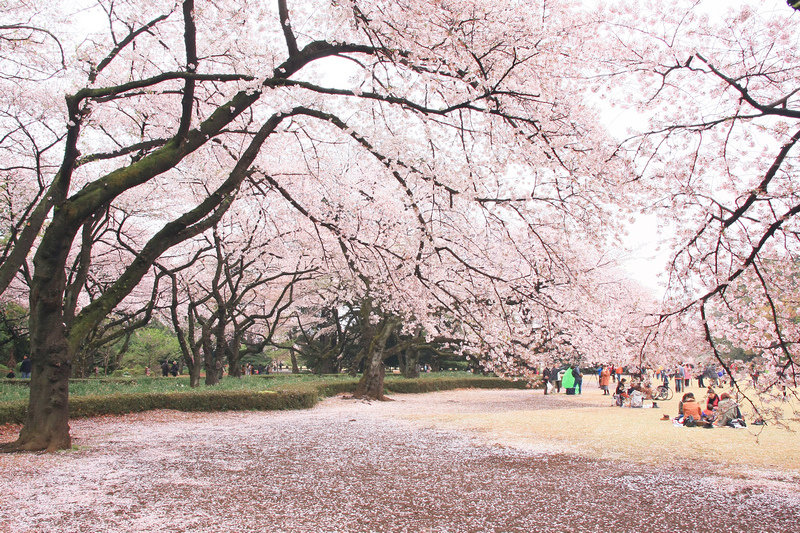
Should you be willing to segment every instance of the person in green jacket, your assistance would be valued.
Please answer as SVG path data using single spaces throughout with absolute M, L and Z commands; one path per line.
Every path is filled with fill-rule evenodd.
M 575 379 L 572 371 L 572 367 L 570 365 L 566 370 L 563 376 L 562 381 L 562 386 L 566 389 L 574 389 L 575 385 Z

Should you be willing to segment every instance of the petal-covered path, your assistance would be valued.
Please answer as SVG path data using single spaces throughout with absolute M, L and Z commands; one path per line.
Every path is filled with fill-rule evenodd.
M 189 414 L 169 411 L 72 421 L 76 449 L 68 453 L 0 455 L 0 531 L 9 532 L 372 532 L 607 532 L 800 532 L 800 489 L 788 481 L 718 475 L 714 470 L 677 465 L 658 466 L 589 457 L 545 447 L 496 443 L 488 433 L 430 423 L 438 416 L 524 409 L 549 400 L 531 391 L 458 391 L 445 393 L 399 396 L 396 402 L 368 403 L 332 397 L 310 411 Z

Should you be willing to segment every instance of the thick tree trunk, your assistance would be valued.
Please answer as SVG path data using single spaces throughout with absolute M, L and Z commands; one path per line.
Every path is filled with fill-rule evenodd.
M 299 374 L 300 372 L 295 351 L 294 350 L 290 350 L 290 355 L 292 366 L 292 374 Z
M 354 397 L 381 400 L 386 400 L 384 393 L 385 364 L 383 364 L 384 356 L 384 350 L 375 350 L 371 355 L 365 365 L 364 371 L 354 394 Z
M 63 291 L 66 281 L 59 255 L 65 255 L 66 251 L 55 246 L 53 250 L 41 250 L 37 255 L 38 264 L 31 288 L 30 299 L 30 333 L 32 370 L 30 388 L 29 405 L 24 426 L 21 430 L 17 441 L 3 446 L 3 451 L 53 451 L 70 448 L 68 388 L 72 369 L 72 361 L 63 314 Z
M 240 349 L 240 342 L 234 338 L 227 344 L 226 351 L 226 355 L 229 371 L 229 375 L 232 377 L 242 377 L 243 373 L 241 367 L 242 353 Z
M 326 355 L 319 363 L 316 370 L 318 374 L 337 374 L 338 370 L 336 362 L 332 356 Z
M 221 365 L 221 360 L 212 353 L 207 353 L 205 359 L 206 376 L 205 381 L 205 385 L 210 386 L 217 385 L 220 381 L 220 373 L 218 370 Z
M 367 354 L 363 374 L 354 394 L 355 397 L 382 400 L 387 400 L 384 394 L 385 360 L 387 356 L 386 347 L 387 342 L 396 329 L 400 324 L 399 319 L 392 317 L 384 317 L 377 326 L 368 326 L 364 328 L 365 343 Z
M 419 350 L 407 349 L 401 354 L 399 358 L 401 366 L 401 374 L 406 378 L 412 379 L 420 377 L 419 356 Z
M 207 370 L 206 374 L 205 383 L 206 386 L 212 386 L 217 384 L 220 382 L 219 373 L 215 371 L 208 372 Z
M 190 383 L 190 387 L 195 388 L 199 386 L 200 382 L 200 373 L 202 368 L 200 364 L 195 364 L 187 360 L 186 362 L 189 371 Z
M 63 354 L 51 354 L 45 364 L 35 363 L 37 356 L 32 354 L 33 365 L 30 386 L 30 394 L 29 405 L 24 426 L 21 430 L 17 441 L 4 446 L 3 451 L 45 451 L 50 452 L 71 448 L 71 439 L 69 431 L 69 414 L 68 389 L 71 366 Z

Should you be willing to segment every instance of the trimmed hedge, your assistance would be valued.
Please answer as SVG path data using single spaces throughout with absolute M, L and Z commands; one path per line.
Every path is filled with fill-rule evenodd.
M 69 401 L 70 418 L 76 418 L 133 413 L 159 409 L 171 409 L 183 411 L 276 410 L 303 409 L 313 407 L 319 400 L 319 394 L 314 390 L 239 391 L 224 391 L 202 390 L 198 391 L 167 393 L 142 393 L 71 397 Z M 8 402 L 0 406 L 0 423 L 20 424 L 24 422 L 28 402 Z
M 27 410 L 27 402 L 5 402 L 0 405 L 0 423 L 5 424 L 23 424 Z
M 280 410 L 312 408 L 322 398 L 353 392 L 357 385 L 356 381 L 322 382 L 316 383 L 299 383 L 290 387 L 273 390 L 228 390 L 198 389 L 182 392 L 123 393 L 104 395 L 70 397 L 70 418 L 76 418 L 133 413 L 159 409 L 171 409 L 183 411 Z M 510 381 L 497 378 L 477 377 L 444 377 L 412 379 L 386 377 L 385 386 L 386 393 L 422 393 L 469 388 L 498 389 L 527 388 L 528 384 L 523 381 Z M 0 424 L 24 424 L 27 401 L 0 403 Z
M 494 389 L 519 389 L 528 388 L 528 382 L 504 380 L 499 378 L 475 377 L 468 377 L 425 379 L 385 379 L 385 391 L 393 393 L 422 393 L 469 388 Z

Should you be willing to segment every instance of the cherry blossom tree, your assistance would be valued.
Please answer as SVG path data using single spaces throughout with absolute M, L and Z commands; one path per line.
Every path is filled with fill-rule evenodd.
M 2 15 L 4 52 L 2 66 L 2 145 L 6 188 L 20 207 L 4 211 L 9 241 L 0 270 L 0 291 L 28 283 L 33 370 L 29 409 L 20 437 L 6 449 L 51 450 L 69 447 L 68 382 L 73 359 L 92 331 L 129 298 L 164 253 L 211 230 L 244 195 L 303 222 L 321 265 L 344 281 L 344 300 L 366 296 L 416 331 L 419 326 L 430 336 L 447 335 L 455 327 L 473 350 L 503 363 L 528 350 L 529 342 L 513 342 L 542 328 L 566 340 L 580 331 L 582 285 L 601 267 L 604 247 L 616 236 L 616 211 L 607 207 L 622 195 L 618 185 L 628 173 L 586 100 L 581 74 L 595 50 L 584 47 L 595 30 L 572 11 L 573 3 L 506 0 L 487 2 L 336 2 L 326 5 L 278 0 L 273 4 L 148 1 L 50 2 L 38 12 L 34 1 Z M 79 237 L 111 208 L 134 213 L 135 235 L 126 254 L 120 254 L 118 276 L 91 300 L 78 296 L 75 307 L 66 306 L 68 264 L 79 256 L 94 262 L 100 250 Z
M 715 358 L 734 377 L 734 385 L 743 390 L 725 355 L 731 345 L 762 355 L 769 378 L 760 381 L 759 410 L 768 411 L 771 396 L 784 400 L 784 390 L 797 395 L 800 332 L 796 315 L 799 198 L 797 192 L 796 162 L 800 137 L 800 101 L 797 84 L 800 67 L 796 13 L 778 1 L 772 2 L 744 2 L 716 17 L 710 3 L 694 2 L 640 5 L 622 2 L 597 15 L 607 23 L 603 36 L 615 43 L 613 56 L 604 54 L 608 96 L 631 105 L 647 119 L 633 125 L 631 137 L 619 147 L 635 159 L 636 171 L 632 178 L 640 186 L 643 210 L 659 216 L 675 230 L 669 273 L 667 305 L 660 318 L 663 326 L 679 316 L 693 318 Z

